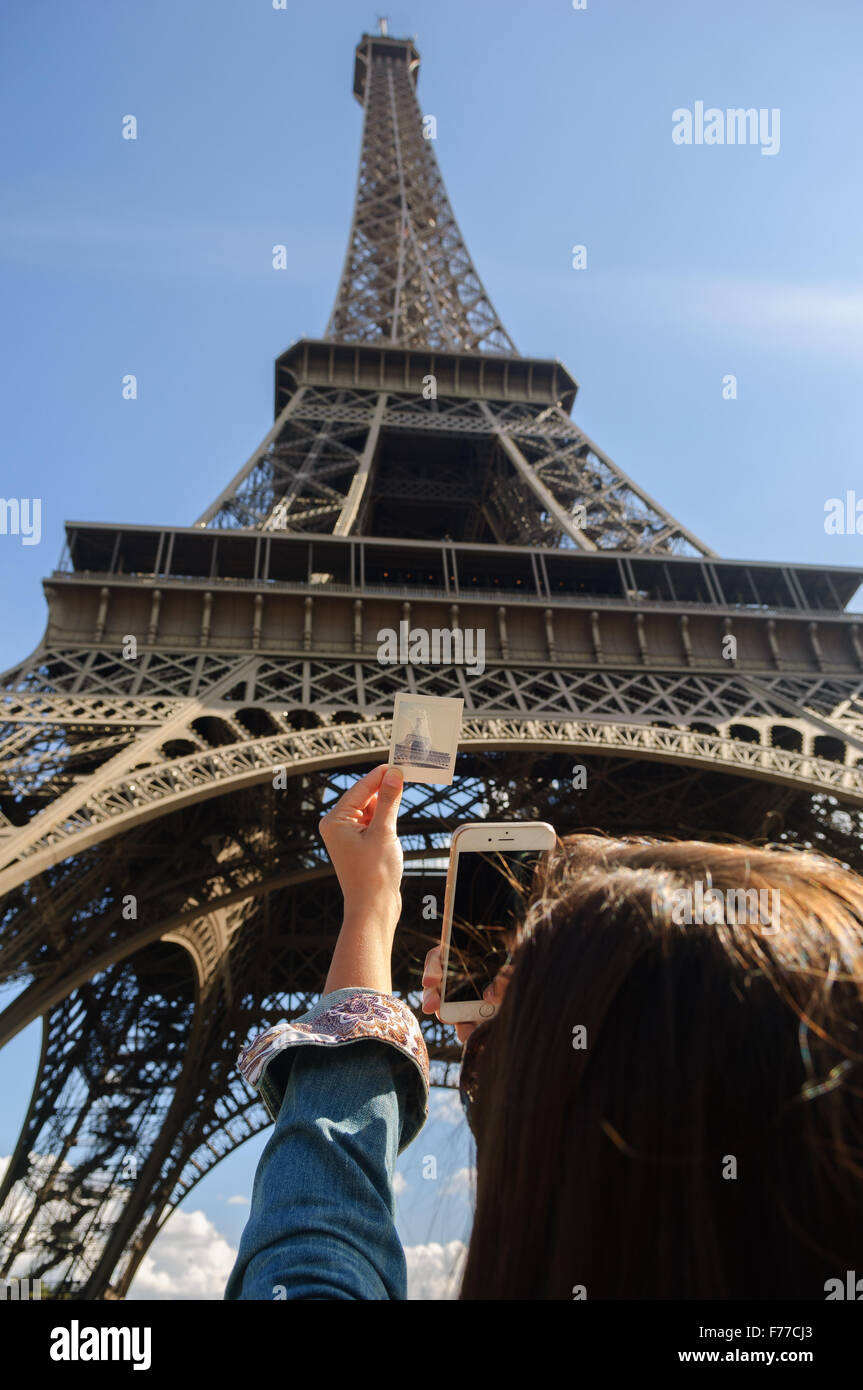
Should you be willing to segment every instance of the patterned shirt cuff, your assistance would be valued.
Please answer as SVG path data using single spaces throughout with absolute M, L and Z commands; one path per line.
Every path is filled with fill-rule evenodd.
M 276 1024 L 253 1039 L 239 1054 L 237 1065 L 248 1084 L 258 1091 L 271 1118 L 276 1121 L 285 1094 L 293 1049 L 310 1045 L 343 1048 L 358 1041 L 373 1040 L 389 1044 L 411 1062 L 414 1083 L 406 1110 L 405 1130 L 400 1148 L 404 1148 L 424 1125 L 428 1112 L 429 1062 L 427 1047 L 417 1020 L 410 1008 L 400 998 L 363 987 L 354 987 L 333 991 L 321 997 L 311 1009 L 295 1020 Z

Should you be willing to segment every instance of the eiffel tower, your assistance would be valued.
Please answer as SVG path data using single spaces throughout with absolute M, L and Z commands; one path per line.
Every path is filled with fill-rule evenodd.
M 416 94 L 420 57 L 412 41 L 365 33 L 356 49 L 353 90 L 365 113 L 358 185 L 347 254 L 326 336 L 296 341 L 275 363 L 275 424 L 249 459 L 193 526 L 69 523 L 62 565 L 46 582 L 48 629 L 35 652 L 3 677 L 0 978 L 19 991 L 0 1015 L 0 1044 L 41 1016 L 44 1038 L 32 1099 L 0 1193 L 2 1273 L 25 1251 L 29 1273 L 71 1298 L 123 1298 L 149 1245 L 171 1211 L 221 1158 L 268 1123 L 234 1067 L 239 1047 L 262 1028 L 305 1009 L 320 992 L 340 915 L 340 895 L 317 833 L 318 818 L 350 779 L 386 757 L 396 691 L 463 696 L 466 711 L 454 786 L 409 785 L 400 822 L 407 867 L 394 981 L 414 1003 L 433 926 L 422 919 L 420 895 L 442 892 L 440 864 L 453 825 L 469 819 L 543 817 L 560 829 L 807 840 L 857 865 L 863 786 L 863 618 L 846 612 L 863 570 L 721 560 L 626 474 L 570 418 L 578 385 L 560 361 L 520 356 L 485 291 L 454 219 Z M 484 631 L 486 666 L 381 664 L 377 633 L 409 627 Z M 422 1021 L 442 1081 L 459 1056 L 445 1029 Z

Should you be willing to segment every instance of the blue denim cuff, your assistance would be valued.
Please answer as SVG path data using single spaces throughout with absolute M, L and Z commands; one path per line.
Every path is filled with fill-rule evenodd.
M 404 1075 L 407 1081 L 408 1092 L 400 1150 L 407 1146 L 423 1127 L 428 1115 L 429 1061 L 427 1048 L 417 1020 L 410 1008 L 400 998 L 364 987 L 350 987 L 333 991 L 321 997 L 313 1007 L 295 1020 L 276 1024 L 259 1035 L 240 1052 L 237 1065 L 248 1084 L 258 1092 L 273 1122 L 277 1119 L 285 1092 L 295 1048 L 319 1045 L 342 1050 L 351 1044 L 369 1040 L 386 1043 L 412 1064 L 393 1068 L 394 1083 Z

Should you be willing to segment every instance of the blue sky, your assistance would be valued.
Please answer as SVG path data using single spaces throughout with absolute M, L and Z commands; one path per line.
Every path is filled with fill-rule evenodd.
M 858 97 L 863 7 L 838 0 L 733 0 L 721 6 L 589 0 L 583 12 L 566 0 L 439 0 L 388 10 L 391 34 L 416 36 L 421 55 L 420 105 L 437 119 L 437 153 L 463 234 L 495 305 L 521 353 L 562 358 L 581 384 L 574 417 L 617 463 L 720 554 L 854 566 L 863 562 L 861 537 L 824 533 L 825 501 L 850 489 L 863 497 L 860 462 L 863 311 Z M 5 597 L 0 668 L 9 667 L 37 645 L 45 623 L 41 582 L 60 557 L 65 519 L 190 524 L 227 482 L 272 423 L 273 360 L 295 337 L 324 333 L 349 232 L 362 114 L 351 93 L 353 47 L 379 11 L 333 0 L 272 10 L 272 0 L 151 0 L 144 5 L 20 1 L 0 16 L 0 103 L 6 193 L 0 207 L 2 496 L 42 499 L 42 539 L 37 546 L 0 534 L 0 586 Z M 463 1127 L 438 1118 L 406 1156 L 401 1228 L 411 1247 L 463 1238 L 468 1207 L 458 1177 L 469 1160 Z M 247 1194 L 262 1139 L 231 1156 L 188 1199 L 184 1233 L 162 1265 L 162 1294 L 195 1282 L 180 1275 L 184 1251 L 235 1247 L 247 1208 L 227 1199 Z M 780 151 L 770 158 L 751 146 L 677 146 L 671 139 L 673 110 L 708 106 L 780 109 Z M 0 1154 L 10 1152 L 33 1078 L 39 1036 L 32 1029 L 0 1056 Z M 438 1181 L 419 1176 L 424 1153 L 439 1155 Z M 139 400 L 121 399 L 124 374 L 138 376 Z M 272 270 L 273 244 L 288 246 L 288 269 Z M 137 116 L 138 141 L 121 139 L 122 117 Z M 572 269 L 572 245 L 587 246 L 587 269 Z M 738 399 L 722 399 L 725 375 L 737 376 Z

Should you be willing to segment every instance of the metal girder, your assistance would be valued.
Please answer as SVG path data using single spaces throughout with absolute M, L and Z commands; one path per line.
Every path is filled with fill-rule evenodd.
M 496 313 L 469 256 L 450 205 L 430 139 L 424 138 L 422 114 L 418 106 L 407 54 L 394 48 L 372 52 L 367 63 L 363 96 L 365 116 L 353 219 L 345 262 L 326 336 L 342 342 L 384 341 L 405 346 L 417 343 L 429 346 L 516 354 L 515 347 Z
M 304 391 L 300 389 L 287 403 L 276 419 L 271 429 L 223 491 L 198 519 L 195 524 L 202 526 L 212 524 L 218 520 L 219 525 L 229 524 L 227 518 L 236 516 L 231 505 L 238 491 L 256 469 L 266 468 L 266 459 L 271 447 L 282 433 L 287 422 L 303 402 Z
M 3 846 L 5 867 L 0 874 L 0 892 L 6 892 L 63 859 L 125 829 L 164 814 L 165 810 L 217 796 L 226 789 L 241 789 L 273 777 L 273 768 L 284 767 L 299 772 L 337 766 L 349 761 L 385 758 L 389 747 L 391 720 L 371 721 L 253 739 L 176 758 L 169 763 L 137 768 L 132 780 L 125 765 L 111 775 L 109 764 L 97 784 L 89 780 L 76 789 L 78 803 L 73 807 L 67 792 L 62 819 L 44 812 Z M 832 792 L 852 804 L 863 804 L 863 768 L 808 754 L 681 728 L 656 728 L 648 722 L 561 720 L 521 715 L 506 719 L 468 715 L 462 724 L 461 749 L 548 746 L 569 750 L 607 749 L 657 760 L 670 759 L 690 765 L 709 764 L 784 784 Z

